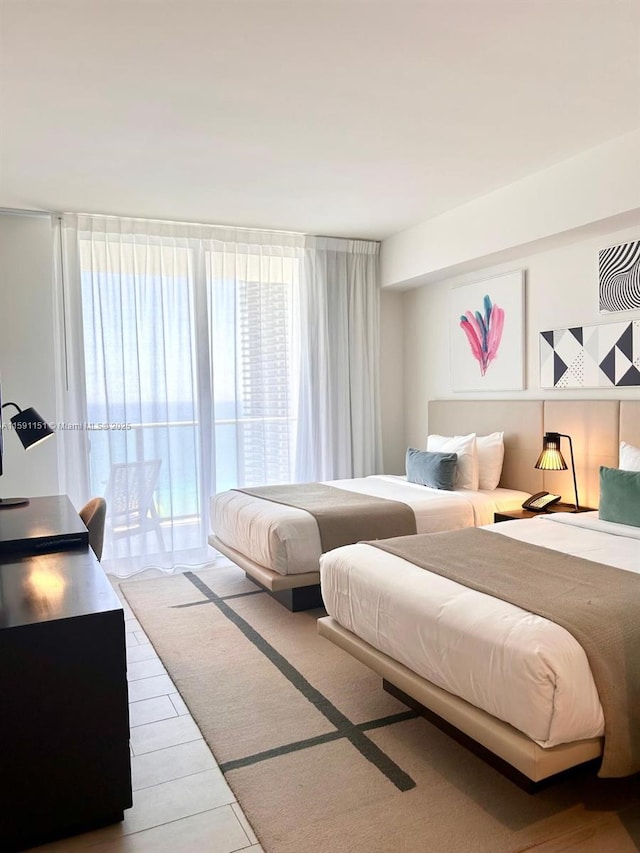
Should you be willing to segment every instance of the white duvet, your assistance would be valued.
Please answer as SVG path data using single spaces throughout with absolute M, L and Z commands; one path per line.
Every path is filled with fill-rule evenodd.
M 544 747 L 602 735 L 604 730 L 603 714 L 586 655 L 572 635 L 558 625 L 505 602 L 467 588 L 371 546 L 358 543 L 331 551 L 321 558 L 321 586 L 327 612 L 345 628 L 431 682 L 507 722 Z M 640 529 L 600 521 L 595 512 L 576 515 L 561 513 L 491 525 L 489 531 L 630 571 L 640 572 Z
M 279 504 L 232 490 L 218 494 L 211 499 L 211 524 L 213 532 L 222 542 L 262 566 L 284 575 L 317 571 L 321 550 L 320 539 L 317 524 L 313 516 L 303 510 Z M 529 493 L 506 489 L 496 489 L 492 491 L 444 491 L 408 483 L 404 477 L 388 475 L 377 475 L 364 478 L 332 481 L 328 484 L 343 489 L 403 502 L 411 506 L 415 514 L 418 533 L 438 532 L 488 524 L 493 521 L 494 511 L 507 511 L 520 506 Z

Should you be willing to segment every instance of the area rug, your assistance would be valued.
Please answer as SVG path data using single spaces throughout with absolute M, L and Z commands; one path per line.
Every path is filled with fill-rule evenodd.
M 636 779 L 599 781 L 593 773 L 582 774 L 529 796 L 458 744 L 382 690 L 380 678 L 315 632 L 319 610 L 292 614 L 247 580 L 236 567 L 221 567 L 155 580 L 122 583 L 122 590 L 190 710 L 267 853 L 494 853 L 578 851 L 582 853 L 624 853 L 640 849 L 640 782 Z

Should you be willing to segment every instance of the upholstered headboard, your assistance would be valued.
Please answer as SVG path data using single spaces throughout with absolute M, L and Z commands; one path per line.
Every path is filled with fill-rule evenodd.
M 570 472 L 540 472 L 533 467 L 540 452 L 544 432 L 551 431 L 571 435 L 573 444 L 580 504 L 597 507 L 599 500 L 599 466 L 617 467 L 620 440 L 640 446 L 640 401 L 596 400 L 553 400 L 481 400 L 429 401 L 428 428 L 430 433 L 450 434 L 487 433 L 501 430 L 505 431 L 505 459 L 500 486 L 536 492 L 543 489 L 563 496 L 563 501 L 573 503 L 573 481 Z M 561 445 L 563 454 L 569 463 L 569 443 L 563 440 Z
M 626 400 L 620 402 L 620 432 L 619 439 L 640 448 L 640 400 L 636 401 Z
M 428 426 L 429 432 L 446 435 L 475 433 L 482 435 L 497 431 L 504 431 L 505 456 L 500 486 L 507 488 L 519 489 L 533 493 L 544 489 L 542 472 L 533 468 L 541 449 L 543 431 L 543 401 L 520 400 L 496 401 L 460 401 L 429 401 Z
M 569 434 L 573 443 L 578 490 L 580 503 L 592 507 L 599 507 L 599 466 L 617 467 L 619 455 L 619 430 L 620 402 L 615 400 L 584 401 L 578 400 L 546 400 L 544 404 L 544 418 L 545 430 Z M 567 472 L 544 472 L 544 490 L 563 495 L 563 501 L 569 503 L 574 501 L 571 473 Z M 568 443 L 564 439 L 560 447 L 569 465 Z

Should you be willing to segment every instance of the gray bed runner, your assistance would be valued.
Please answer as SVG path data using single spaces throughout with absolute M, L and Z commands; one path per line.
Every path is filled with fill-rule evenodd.
M 580 644 L 587 655 L 605 717 L 604 757 L 599 773 L 602 777 L 627 776 L 640 770 L 640 578 L 637 574 L 523 542 L 486 530 L 472 528 L 464 530 L 367 543 L 398 556 L 420 567 L 549 619 L 569 631 Z
M 304 483 L 243 488 L 234 490 L 263 499 L 305 510 L 313 515 L 318 525 L 323 553 L 338 547 L 367 539 L 397 537 L 416 533 L 415 515 L 410 506 L 401 502 L 350 491 L 319 483 Z

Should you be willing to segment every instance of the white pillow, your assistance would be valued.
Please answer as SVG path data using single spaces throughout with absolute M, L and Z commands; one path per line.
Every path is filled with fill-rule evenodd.
M 463 489 L 478 490 L 479 470 L 476 442 L 476 433 L 463 436 L 444 436 L 432 434 L 428 436 L 426 450 L 432 452 L 455 452 L 458 456 L 456 473 L 454 484 L 455 489 Z
M 498 486 L 502 471 L 504 456 L 504 432 L 495 432 L 485 436 L 477 436 L 476 441 L 479 466 L 479 490 L 495 490 Z
M 620 442 L 619 457 L 619 468 L 622 469 L 632 471 L 640 471 L 640 448 L 634 446 L 623 441 Z

